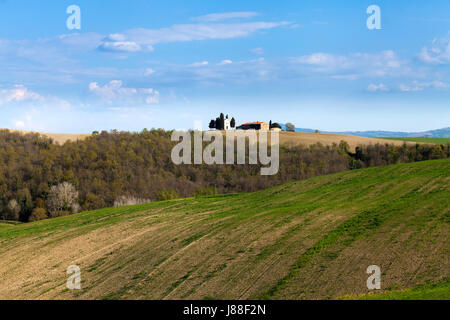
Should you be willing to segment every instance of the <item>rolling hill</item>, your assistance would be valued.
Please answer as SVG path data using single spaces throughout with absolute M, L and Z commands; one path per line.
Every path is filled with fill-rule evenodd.
M 324 131 L 318 134 L 313 129 L 297 128 L 295 134 L 290 132 L 280 132 L 280 143 L 295 141 L 295 143 L 309 145 L 319 142 L 328 145 L 334 143 L 338 143 L 342 140 L 347 141 L 353 149 L 359 144 L 368 144 L 383 143 L 382 138 L 391 138 L 391 143 L 397 144 L 395 140 L 428 143 L 428 141 L 414 138 L 423 138 L 450 139 L 450 128 L 445 128 L 436 130 L 432 130 L 424 132 L 401 132 L 379 131 L 364 131 L 332 132 Z M 92 134 L 51 133 L 43 132 L 39 132 L 40 134 L 51 138 L 57 143 L 62 144 L 70 140 L 72 141 L 83 140 Z M 33 131 L 29 131 L 6 129 L 12 132 L 30 133 Z M 282 128 L 285 130 L 286 126 L 281 124 Z
M 394 140 L 387 142 L 383 139 L 375 138 L 361 137 L 352 135 L 340 134 L 305 132 L 280 132 L 280 144 L 307 145 L 307 146 L 315 144 L 319 142 L 325 145 L 331 145 L 334 143 L 338 144 L 342 141 L 346 141 L 353 151 L 359 145 L 373 145 L 378 143 L 383 144 L 387 143 L 399 146 L 403 144 L 403 142 Z M 92 135 L 90 134 L 80 134 L 52 133 L 38 132 L 39 134 L 52 139 L 59 144 L 63 144 L 68 141 L 72 141 L 83 140 Z M 28 131 L 23 131 L 7 129 L 12 132 L 19 132 L 24 134 L 32 132 Z
M 39 134 L 47 137 L 52 139 L 56 142 L 60 144 L 64 144 L 66 142 L 70 140 L 72 141 L 83 140 L 92 135 L 90 134 L 82 134 L 60 133 L 52 133 L 42 132 L 26 131 L 22 130 L 4 129 L 0 129 L 1 130 L 8 130 L 12 132 L 18 132 L 23 134 L 32 133 L 39 133 Z
M 450 272 L 449 252 L 450 216 L 450 160 L 438 160 L 357 170 L 304 180 L 257 192 L 168 201 L 128 207 L 110 208 L 27 224 L 0 226 L 0 299 L 283 299 L 307 299 L 354 298 L 368 293 L 366 267 L 375 264 L 382 268 L 382 290 L 380 298 L 405 290 L 411 294 L 403 297 L 420 297 L 413 293 L 434 290 L 439 298 L 450 299 L 448 280 Z M 71 264 L 81 267 L 82 291 L 69 291 L 65 286 L 67 278 L 66 270 Z
M 342 141 L 346 141 L 349 145 L 351 150 L 355 150 L 358 145 L 392 144 L 397 146 L 401 146 L 405 143 L 404 141 L 391 140 L 387 141 L 388 140 L 377 138 L 372 138 L 348 135 L 338 134 L 317 133 L 295 132 L 280 132 L 280 144 L 283 145 L 287 144 L 294 145 L 313 145 L 319 142 L 324 145 L 330 146 L 334 143 L 338 144 Z M 405 142 L 408 143 L 413 143 L 411 142 Z
M 442 128 L 443 129 L 432 130 L 421 132 L 403 132 L 381 131 L 353 131 L 339 132 L 323 131 L 323 133 L 334 134 L 346 135 L 364 137 L 371 138 L 384 137 L 382 138 L 391 137 L 395 137 L 402 138 L 400 137 L 416 138 L 420 137 L 431 138 L 450 138 L 450 127 Z M 314 133 L 316 130 L 305 128 L 295 128 L 296 132 L 307 133 Z M 287 127 L 284 125 L 281 126 L 285 129 Z
M 347 132 L 341 133 L 344 134 L 355 135 L 365 137 L 404 137 L 415 138 L 419 137 L 434 138 L 450 138 L 450 127 L 442 128 L 443 129 L 432 130 L 421 132 L 401 132 L 379 131 L 367 131 Z

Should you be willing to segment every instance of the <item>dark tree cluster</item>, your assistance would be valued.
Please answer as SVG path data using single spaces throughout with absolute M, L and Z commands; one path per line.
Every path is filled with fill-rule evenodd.
M 270 130 L 275 129 L 279 129 L 281 130 L 282 128 L 280 124 L 272 122 L 272 120 L 270 120 L 269 124 L 269 128 Z
M 260 176 L 260 165 L 175 165 L 171 160 L 171 151 L 176 142 L 171 141 L 171 132 L 158 129 L 136 133 L 112 131 L 96 134 L 84 140 L 57 145 L 50 139 L 34 134 L 13 133 L 6 130 L 0 131 L 0 219 L 27 222 L 79 211 L 184 197 L 212 195 L 218 193 L 251 192 L 296 180 L 353 169 L 450 157 L 450 145 L 410 145 L 396 146 L 387 144 L 358 147 L 354 153 L 349 151 L 348 143 L 343 142 L 329 146 L 318 144 L 310 146 L 280 146 L 280 170 L 276 176 Z
M 219 117 L 214 120 L 214 119 L 211 120 L 209 126 L 210 129 L 223 130 L 225 129 L 225 119 L 229 119 L 227 114 L 226 118 L 222 112 Z M 230 120 L 230 124 L 231 128 L 235 128 L 236 126 L 236 122 L 235 118 L 233 118 Z
M 286 131 L 291 132 L 295 132 L 295 125 L 291 123 L 286 123 Z

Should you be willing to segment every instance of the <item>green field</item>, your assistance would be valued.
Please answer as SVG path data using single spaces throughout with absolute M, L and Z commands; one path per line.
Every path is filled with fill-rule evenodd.
M 437 160 L 351 171 L 304 180 L 254 193 L 225 195 L 160 202 L 136 206 L 105 209 L 33 223 L 12 226 L 0 225 L 0 299 L 255 299 L 338 299 L 342 297 L 356 297 L 370 293 L 366 286 L 368 265 L 379 265 L 382 271 L 382 291 L 368 297 L 405 299 L 410 298 L 424 299 L 429 298 L 450 299 L 450 292 L 447 280 L 450 274 L 449 256 L 450 214 L 450 160 Z M 66 268 L 76 264 L 82 269 L 82 291 L 66 290 Z
M 450 138 L 425 138 L 419 137 L 415 138 L 403 137 L 383 137 L 379 139 L 383 139 L 392 140 L 398 141 L 415 142 L 421 143 L 440 144 L 445 144 L 450 143 Z
M 13 226 L 20 224 L 20 222 L 14 221 L 1 221 L 0 219 L 0 228 L 5 228 Z
M 419 286 L 415 288 L 406 289 L 402 290 L 396 290 L 388 291 L 384 293 L 380 294 L 370 294 L 353 297 L 345 297 L 342 299 L 357 300 L 449 300 L 450 284 L 450 280 L 446 279 L 444 282 L 435 284 L 427 284 Z

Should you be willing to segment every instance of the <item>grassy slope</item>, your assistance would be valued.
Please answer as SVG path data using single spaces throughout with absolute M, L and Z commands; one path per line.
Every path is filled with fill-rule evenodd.
M 381 266 L 383 290 L 409 289 L 429 282 L 438 283 L 449 277 L 449 222 L 450 160 L 434 161 L 359 170 L 305 180 L 254 193 L 169 201 L 129 207 L 105 209 L 41 222 L 0 228 L 0 298 L 125 299 L 205 299 L 251 299 L 258 298 L 281 299 L 327 298 L 366 294 L 366 267 L 373 264 Z M 65 289 L 66 268 L 73 263 L 81 267 L 83 290 L 74 292 Z M 450 295 L 447 285 L 439 297 L 449 299 Z
M 450 138 L 427 138 L 419 137 L 415 138 L 403 137 L 405 138 L 397 137 L 388 138 L 390 137 L 386 138 L 379 138 L 381 139 L 385 139 L 395 141 L 417 142 L 420 143 L 440 144 L 445 144 L 450 143 Z
M 447 279 L 441 283 L 429 284 L 421 285 L 417 287 L 408 289 L 400 290 L 394 290 L 379 294 L 372 294 L 374 293 L 353 297 L 349 296 L 341 298 L 348 300 L 449 300 L 450 284 L 450 280 Z

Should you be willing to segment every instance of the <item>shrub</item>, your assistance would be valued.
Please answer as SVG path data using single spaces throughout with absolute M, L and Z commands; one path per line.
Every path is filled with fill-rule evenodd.
M 176 199 L 180 197 L 179 196 L 177 192 L 173 189 L 172 188 L 169 192 L 166 188 L 163 188 L 157 196 L 157 200 L 159 201 L 163 201 Z
M 48 216 L 46 210 L 43 208 L 35 208 L 32 213 L 29 219 L 30 222 L 38 221 L 43 220 L 48 218 Z
M 291 123 L 286 123 L 286 131 L 291 132 L 295 132 L 295 125 Z
M 202 187 L 195 191 L 194 197 L 195 195 L 196 199 L 197 197 L 208 196 L 212 196 L 218 194 L 218 190 L 216 186 L 212 187 L 206 187 L 204 188 Z

